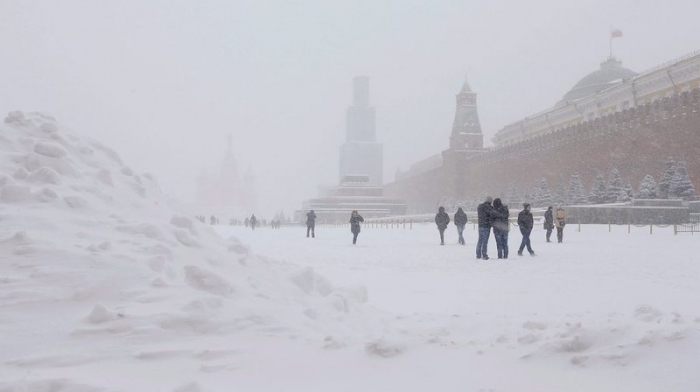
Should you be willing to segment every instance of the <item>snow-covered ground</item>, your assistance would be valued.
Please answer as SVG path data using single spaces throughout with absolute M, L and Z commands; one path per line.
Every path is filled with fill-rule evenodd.
M 0 126 L 0 392 L 162 391 L 166 392 L 269 391 L 667 391 L 695 392 L 700 389 L 700 304 L 700 248 L 697 235 L 673 235 L 671 229 L 634 228 L 628 235 L 625 227 L 584 227 L 581 233 L 569 226 L 565 244 L 543 244 L 543 230 L 535 233 L 536 258 L 516 256 L 518 233 L 511 233 L 511 260 L 474 260 L 474 229 L 467 230 L 467 247 L 458 246 L 454 231 L 449 232 L 450 245 L 441 247 L 433 225 L 415 225 L 413 230 L 365 228 L 356 247 L 351 245 L 349 229 L 318 228 L 317 239 L 306 239 L 304 228 L 246 230 L 240 227 L 209 227 L 176 210 L 160 192 L 156 179 L 131 168 L 110 148 L 65 129 L 48 115 L 14 112 Z
M 456 245 L 456 232 L 448 231 L 448 245 L 441 248 L 434 225 L 423 224 L 410 229 L 363 229 L 357 246 L 352 246 L 349 228 L 317 228 L 317 239 L 305 239 L 305 228 L 248 230 L 240 227 L 217 227 L 221 235 L 234 235 L 252 246 L 253 251 L 273 258 L 307 266 L 336 283 L 349 286 L 366 285 L 369 295 L 368 304 L 387 313 L 379 313 L 388 357 L 368 355 L 364 347 L 352 345 L 316 354 L 311 346 L 290 355 L 273 355 L 258 363 L 247 363 L 253 374 L 268 368 L 276 377 L 255 383 L 249 374 L 234 378 L 257 390 L 326 390 L 343 391 L 376 390 L 419 391 L 700 391 L 700 263 L 700 236 L 687 234 L 673 235 L 672 228 L 642 228 L 622 226 L 598 226 L 566 227 L 564 244 L 545 243 L 543 229 L 536 230 L 532 242 L 538 256 L 517 257 L 520 232 L 510 232 L 510 260 L 479 261 L 475 257 L 476 232 L 470 224 L 466 232 L 467 246 Z M 491 258 L 496 256 L 493 236 L 489 247 Z M 357 330 L 354 335 L 373 334 L 377 331 Z M 349 337 L 335 336 L 339 343 Z

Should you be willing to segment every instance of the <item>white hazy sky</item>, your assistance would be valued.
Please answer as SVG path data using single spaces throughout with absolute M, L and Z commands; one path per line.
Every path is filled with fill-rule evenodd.
M 165 191 L 183 200 L 192 199 L 196 175 L 205 167 L 217 167 L 224 153 L 226 133 L 233 133 L 235 154 L 242 170 L 249 166 L 256 175 L 261 213 L 299 208 L 301 200 L 316 195 L 317 185 L 337 182 L 338 148 L 344 138 L 345 111 L 351 100 L 351 77 L 362 74 L 371 77 L 371 101 L 377 108 L 378 140 L 384 144 L 386 178 L 391 179 L 396 169 L 446 149 L 454 113 L 454 97 L 467 73 L 472 87 L 478 94 L 481 122 L 487 141 L 501 126 L 551 106 L 585 74 L 596 69 L 607 54 L 610 25 L 623 30 L 624 37 L 614 41 L 614 50 L 625 66 L 638 72 L 700 48 L 700 4 L 697 0 L 659 1 L 633 0 L 473 1 L 288 1 L 0 0 L 0 113 L 16 110 L 49 112 L 64 123 L 115 148 L 134 169 L 156 173 Z

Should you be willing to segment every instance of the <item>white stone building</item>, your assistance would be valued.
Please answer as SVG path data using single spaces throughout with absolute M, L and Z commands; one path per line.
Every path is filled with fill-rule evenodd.
M 567 127 L 643 104 L 678 93 L 700 87 L 700 51 L 696 51 L 638 74 L 623 67 L 621 61 L 612 57 L 601 63 L 600 68 L 584 77 L 553 107 L 506 126 L 498 132 L 492 140 L 496 147 L 505 146 Z

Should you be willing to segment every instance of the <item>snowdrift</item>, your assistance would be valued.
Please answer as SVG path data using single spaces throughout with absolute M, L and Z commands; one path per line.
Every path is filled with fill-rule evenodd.
M 245 341 L 246 336 L 279 336 L 308 339 L 322 346 L 331 332 L 340 333 L 355 328 L 366 293 L 363 289 L 338 288 L 311 269 L 261 259 L 235 238 L 223 239 L 209 227 L 171 210 L 152 175 L 131 170 L 112 149 L 64 129 L 52 117 L 37 113 L 11 112 L 0 126 L 0 335 L 3 342 L 0 357 L 0 390 L 67 391 L 120 390 L 115 380 L 95 375 L 95 369 L 121 362 L 137 365 L 161 358 L 185 358 L 203 363 L 201 371 L 210 370 L 211 360 L 229 355 L 229 351 L 215 349 L 222 336 Z M 178 390 L 195 391 L 198 387 L 186 385 Z M 67 378 L 66 374 L 80 375 L 83 379 Z

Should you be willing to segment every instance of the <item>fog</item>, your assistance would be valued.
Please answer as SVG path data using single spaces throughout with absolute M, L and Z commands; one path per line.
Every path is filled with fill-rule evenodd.
M 302 200 L 316 195 L 318 185 L 337 183 L 338 148 L 345 138 L 345 111 L 352 99 L 352 76 L 370 76 L 371 102 L 377 109 L 377 137 L 384 145 L 385 180 L 392 181 L 396 167 L 408 168 L 411 164 L 447 148 L 454 111 L 454 98 L 466 74 L 473 89 L 478 93 L 480 120 L 487 141 L 504 125 L 555 104 L 564 93 L 608 55 L 609 26 L 623 30 L 624 37 L 614 41 L 614 53 L 629 68 L 638 72 L 699 48 L 700 26 L 696 21 L 700 7 L 696 1 L 550 1 L 527 4 L 519 1 L 483 2 L 457 2 L 355 1 L 351 2 L 213 1 L 0 1 L 0 114 L 13 110 L 48 112 L 67 125 L 114 148 L 131 166 L 156 174 L 164 191 L 186 202 L 193 198 L 196 177 L 203 168 L 217 168 L 225 152 L 227 133 L 233 134 L 233 150 L 242 174 L 249 167 L 255 176 L 260 213 L 299 208 Z

